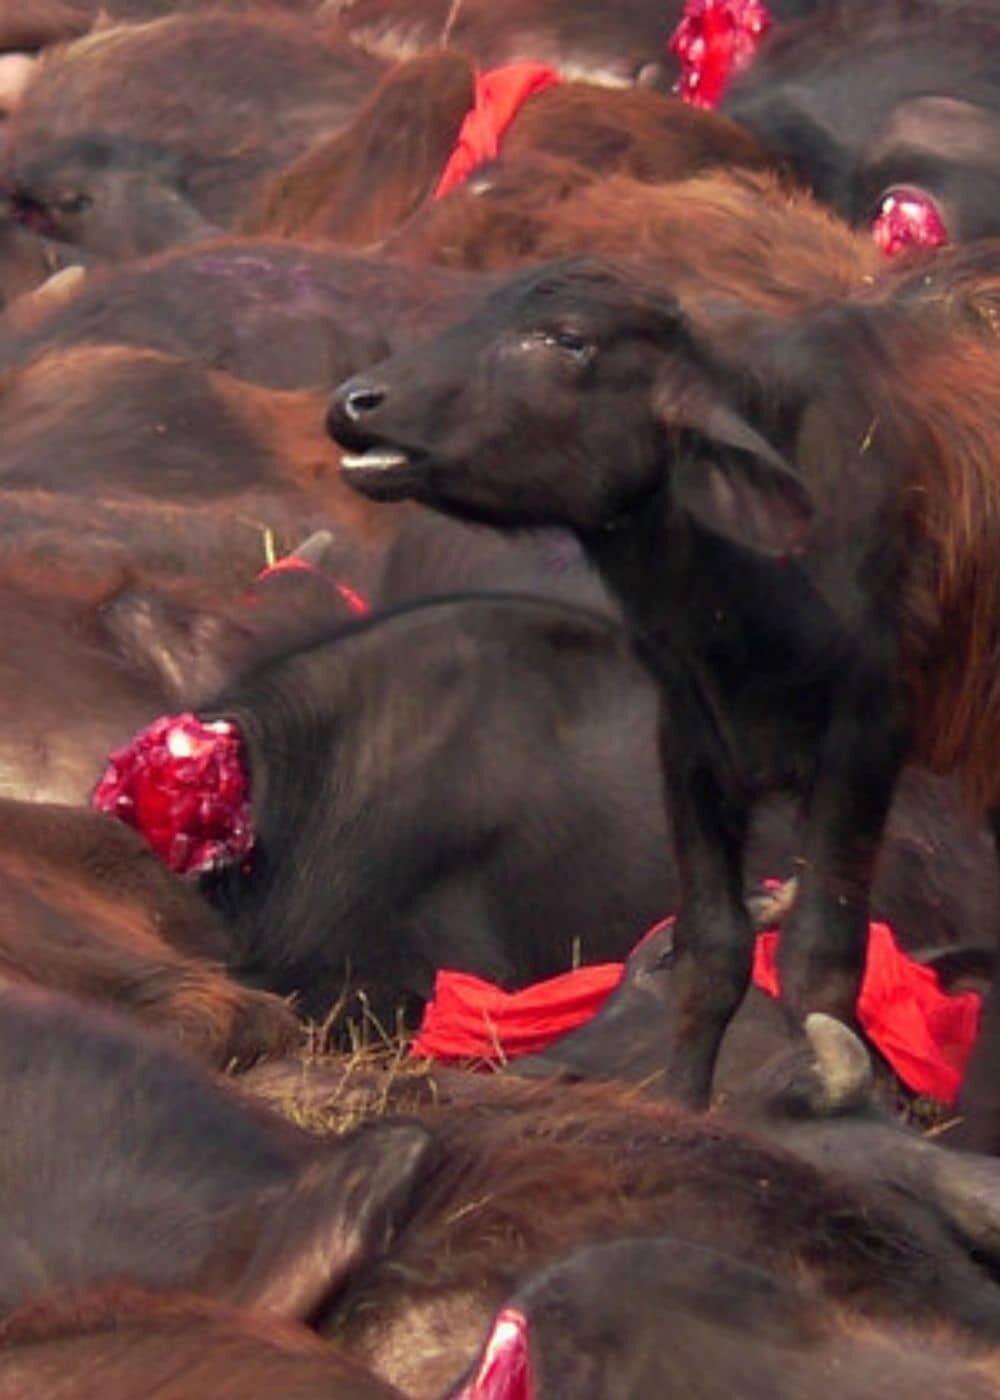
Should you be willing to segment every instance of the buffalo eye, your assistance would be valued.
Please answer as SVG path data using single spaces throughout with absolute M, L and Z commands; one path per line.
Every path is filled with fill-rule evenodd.
M 93 204 L 92 198 L 87 194 L 80 192 L 62 197 L 56 201 L 56 207 L 62 214 L 75 215 L 86 212 Z
M 596 353 L 596 346 L 593 340 L 579 329 L 568 327 L 547 328 L 538 335 L 539 340 L 546 346 L 555 349 L 579 365 L 588 363 Z

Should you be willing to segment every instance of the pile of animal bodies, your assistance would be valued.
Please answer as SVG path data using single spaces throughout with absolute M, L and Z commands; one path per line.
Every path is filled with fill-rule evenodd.
M 561 1400 L 650 1395 L 892 1396 L 920 1379 L 961 1398 L 1000 1395 L 1000 1111 L 996 1067 L 1000 1001 L 988 993 L 1000 917 L 996 851 L 996 424 L 997 20 L 988 7 L 698 3 L 593 13 L 577 3 L 431 5 L 57 0 L 0 12 L 3 225 L 0 246 L 0 1041 L 0 1396 L 205 1396 Z M 342 1048 L 350 1025 L 415 1028 L 443 968 L 519 989 L 586 963 L 620 962 L 671 911 L 673 931 L 638 946 L 618 993 L 591 1027 L 499 1073 L 370 1062 Z M 952 988 L 986 991 L 978 1048 L 950 1132 L 931 1140 L 896 1121 L 887 1069 L 858 1033 L 857 994 L 871 917 Z M 748 988 L 755 925 L 781 916 L 780 1003 Z M 764 881 L 795 875 L 794 892 L 761 909 Z

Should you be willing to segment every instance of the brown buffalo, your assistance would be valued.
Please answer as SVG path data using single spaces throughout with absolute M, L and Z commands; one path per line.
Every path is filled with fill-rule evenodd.
M 274 997 L 237 986 L 222 971 L 229 947 L 222 927 L 193 889 L 165 869 L 139 838 L 120 824 L 78 808 L 0 800 L 0 982 L 29 983 L 111 1005 L 170 1035 L 217 1066 L 244 1065 L 261 1056 L 289 1050 L 299 1037 L 298 1023 L 290 1009 Z
M 9 366 L 35 358 L 44 350 L 86 344 L 130 345 L 158 350 L 275 389 L 323 389 L 373 359 L 458 319 L 478 297 L 483 280 L 441 269 L 405 267 L 384 260 L 350 255 L 324 244 L 255 239 L 230 239 L 166 252 L 146 260 L 90 272 L 64 295 L 26 298 L 0 328 L 0 363 Z
M 228 226 L 246 205 L 255 184 L 289 162 L 320 135 L 344 123 L 377 80 L 381 65 L 337 36 L 334 29 L 311 19 L 262 9 L 243 14 L 209 10 L 201 13 L 169 16 L 146 24 L 105 27 L 48 55 L 20 105 L 11 129 L 6 179 L 28 215 L 73 241 L 74 220 L 92 217 L 92 195 L 78 184 L 80 171 L 129 174 L 161 189 L 179 212 L 181 202 L 207 223 Z M 149 194 L 148 217 L 151 227 L 164 213 Z
M 770 173 L 715 170 L 667 185 L 653 186 L 624 174 L 598 179 L 563 161 L 508 164 L 505 160 L 422 211 L 383 245 L 388 256 L 481 271 L 497 271 L 582 252 L 640 260 L 651 272 L 669 279 L 670 287 L 694 315 L 705 305 L 709 314 L 698 317 L 710 330 L 720 321 L 724 338 L 747 307 L 783 316 L 866 287 L 882 273 L 886 261 L 869 237 L 854 231 L 803 192 L 786 187 Z
M 979 1240 L 987 1241 L 1000 1197 L 1000 1175 L 955 1168 L 956 1193 L 907 1194 L 903 1175 L 850 1182 L 831 1167 L 820 1169 L 756 1135 L 609 1087 L 526 1084 L 503 1075 L 411 1074 L 365 1080 L 361 1073 L 335 1070 L 323 1102 L 324 1065 L 294 1067 L 282 1080 L 279 1065 L 261 1070 L 271 1096 L 316 1127 L 354 1120 L 368 1106 L 416 1115 L 434 1135 L 442 1159 L 393 1250 L 354 1281 L 323 1328 L 376 1371 L 416 1397 L 434 1397 L 476 1355 L 491 1312 L 536 1271 L 580 1245 L 662 1233 L 730 1253 L 759 1268 L 798 1278 L 821 1291 L 829 1308 L 848 1304 L 877 1320 L 951 1319 L 965 1335 L 995 1346 L 1000 1322 L 1000 1292 L 951 1233 L 954 1218 L 980 1221 Z M 938 1148 L 941 1182 L 948 1176 L 952 1154 Z
M 97 1392 L 106 1400 L 144 1400 L 153 1393 L 160 1400 L 251 1400 L 297 1400 L 404 1400 L 400 1393 L 304 1327 L 263 1314 L 243 1311 L 191 1296 L 149 1293 L 121 1287 L 70 1298 L 58 1296 L 27 1305 L 0 1326 L 0 1400 L 21 1400 L 44 1395 L 53 1400 L 88 1400 Z
M 71 1294 L 120 1282 L 165 1292 L 187 1291 L 304 1322 L 333 1301 L 353 1273 L 385 1247 L 412 1207 L 412 1193 L 433 1161 L 428 1131 L 415 1124 L 385 1121 L 325 1143 L 243 1099 L 184 1053 L 127 1022 L 54 993 L 8 988 L 0 991 L 0 1125 L 0 1185 L 13 1222 L 0 1243 L 0 1314 L 64 1289 Z
M 344 244 L 365 246 L 384 236 L 433 196 L 472 100 L 474 71 L 469 58 L 445 49 L 424 55 L 391 70 L 352 122 L 270 180 L 245 227 L 255 233 L 324 235 Z M 501 141 L 504 160 L 511 164 L 546 157 L 570 160 L 592 175 L 627 174 L 643 181 L 664 182 L 685 178 L 711 166 L 770 167 L 770 158 L 744 131 L 718 115 L 647 90 L 609 91 L 588 83 L 566 83 L 541 90 L 523 103 Z

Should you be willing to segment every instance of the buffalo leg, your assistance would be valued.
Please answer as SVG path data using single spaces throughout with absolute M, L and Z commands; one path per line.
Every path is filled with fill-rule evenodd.
M 743 898 L 743 858 L 748 816 L 747 804 L 727 792 L 712 757 L 710 731 L 696 701 L 673 694 L 661 712 L 660 739 L 666 798 L 672 816 L 681 895 L 674 935 L 673 981 L 676 1010 L 675 1030 L 667 1087 L 671 1095 L 696 1108 L 708 1104 L 715 1064 L 722 1036 L 748 988 L 754 932 Z
M 1000 987 L 995 979 L 983 1005 L 977 1042 L 966 1072 L 958 1105 L 962 1121 L 948 1135 L 948 1145 L 1000 1156 Z M 995 842 L 1000 855 L 1000 809 L 995 809 L 990 816 Z
M 810 798 L 797 901 L 784 927 L 779 960 L 783 999 L 798 1017 L 816 1010 L 853 1022 L 867 946 L 870 891 L 882 835 L 902 761 L 904 743 L 886 708 L 886 688 L 880 676 L 866 669 L 842 688 L 823 744 L 817 776 Z

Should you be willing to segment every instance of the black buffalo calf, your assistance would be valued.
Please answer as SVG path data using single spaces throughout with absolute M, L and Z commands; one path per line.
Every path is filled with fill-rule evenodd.
M 659 1400 L 707 1400 L 724 1395 L 794 1400 L 874 1400 L 928 1385 L 956 1400 L 987 1400 L 1000 1394 L 1000 1357 L 995 1349 L 976 1348 L 940 1329 L 930 1335 L 904 1325 L 874 1324 L 861 1313 L 831 1307 L 821 1294 L 785 1275 L 755 1267 L 721 1252 L 662 1237 L 627 1238 L 577 1251 L 534 1277 L 497 1313 L 481 1358 L 468 1380 L 450 1393 L 449 1400 L 616 1400 L 620 1397 L 655 1397 Z
M 790 1007 L 853 1016 L 875 863 L 892 792 L 907 757 L 959 776 L 974 808 L 989 812 L 999 799 L 1000 689 L 994 664 L 1000 587 L 995 551 L 1000 505 L 989 443 L 1000 407 L 1000 379 L 992 349 L 977 333 L 939 321 L 918 306 L 842 304 L 780 328 L 764 323 L 725 352 L 702 341 L 673 299 L 632 268 L 580 258 L 544 266 L 511 281 L 466 322 L 340 386 L 329 409 L 329 429 L 345 450 L 343 473 L 360 491 L 382 500 L 411 497 L 468 518 L 510 526 L 569 525 L 620 601 L 663 696 L 662 755 L 680 870 L 682 901 L 676 932 L 678 1010 L 673 1071 L 676 1093 L 703 1103 L 722 1031 L 747 986 L 752 929 L 742 904 L 741 868 L 750 814 L 764 794 L 786 789 L 807 801 L 798 899 L 782 944 L 782 983 Z M 973 1116 L 992 1114 L 983 1080 L 973 1077 L 983 1100 Z

